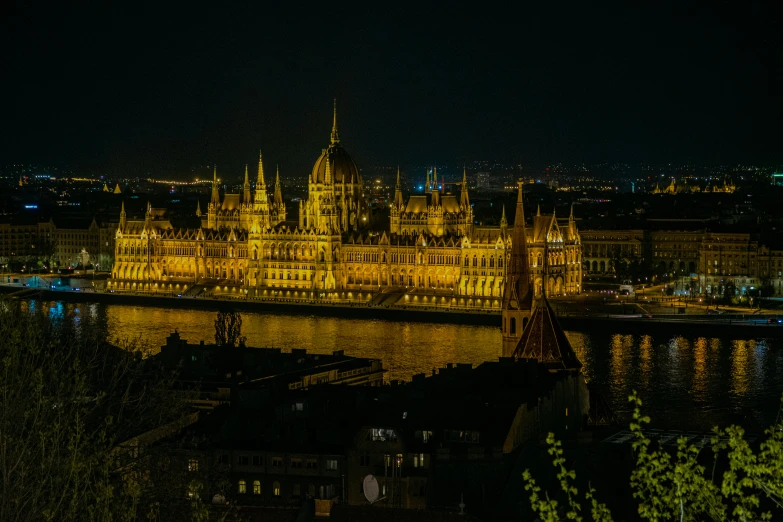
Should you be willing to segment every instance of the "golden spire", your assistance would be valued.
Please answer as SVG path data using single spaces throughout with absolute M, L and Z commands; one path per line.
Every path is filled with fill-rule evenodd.
M 333 125 L 331 135 L 331 144 L 336 144 L 340 142 L 339 138 L 337 124 L 337 115 L 336 98 L 334 99 L 333 116 Z
M 196 215 L 197 217 L 201 217 L 200 201 L 197 200 L 197 204 Z
M 251 187 L 249 181 L 248 165 L 246 163 L 245 168 L 245 173 L 243 191 L 244 202 L 249 205 L 252 201 L 251 191 Z
M 396 183 L 397 187 L 400 187 L 400 168 L 398 164 Z
M 537 214 L 535 215 L 539 216 L 541 215 L 540 208 L 540 202 L 537 207 Z M 521 192 L 520 193 L 521 195 Z
M 259 151 L 259 158 L 258 167 L 257 180 L 256 189 L 263 188 L 265 187 L 262 155 L 261 151 Z
M 125 214 L 126 213 L 124 203 L 124 201 L 122 201 L 121 208 L 121 215 Z
M 507 225 L 507 220 L 505 210 L 505 205 L 503 205 L 502 208 L 502 214 L 500 222 L 500 226 L 502 227 L 506 227 Z
M 331 183 L 331 171 L 329 159 L 327 154 L 326 159 L 325 171 L 324 180 L 324 184 L 326 185 L 330 185 Z
M 570 214 L 569 219 L 570 221 L 574 221 L 574 205 L 575 204 L 571 203 Z

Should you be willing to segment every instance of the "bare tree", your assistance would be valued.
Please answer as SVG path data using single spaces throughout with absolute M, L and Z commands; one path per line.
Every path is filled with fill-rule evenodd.
M 224 347 L 236 347 L 245 345 L 246 337 L 241 335 L 242 320 L 241 313 L 234 311 L 219 311 L 215 320 L 215 341 L 217 346 Z

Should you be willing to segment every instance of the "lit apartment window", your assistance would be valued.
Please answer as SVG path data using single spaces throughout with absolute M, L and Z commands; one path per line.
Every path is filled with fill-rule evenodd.
M 326 462 L 326 469 L 329 470 L 337 470 L 338 466 L 337 465 L 337 460 L 335 459 L 327 459 Z
M 198 467 L 199 463 L 198 459 L 189 459 L 188 464 L 188 471 L 194 472 L 198 472 Z
M 253 483 L 253 494 L 256 495 L 260 495 L 261 493 L 261 484 L 259 480 L 254 480 Z
M 276 480 L 273 484 L 273 494 L 276 498 L 281 496 L 281 492 L 280 483 Z
M 239 480 L 238 485 L 238 493 L 243 494 L 247 493 L 246 492 L 246 481 L 244 480 Z

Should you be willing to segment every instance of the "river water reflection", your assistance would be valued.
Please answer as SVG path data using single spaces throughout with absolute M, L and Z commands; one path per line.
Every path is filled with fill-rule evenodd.
M 566 332 L 583 364 L 586 377 L 598 386 L 622 422 L 628 421 L 627 395 L 634 389 L 638 391 L 656 427 L 696 430 L 709 429 L 714 425 L 738 422 L 757 431 L 775 420 L 783 387 L 783 344 L 778 340 L 717 338 L 705 331 L 703 336 L 658 335 L 650 328 L 631 335 L 617 334 L 610 331 Z M 264 313 L 243 313 L 243 332 L 250 347 L 306 348 L 315 354 L 343 350 L 349 355 L 382 359 L 390 379 L 408 379 L 415 373 L 428 372 L 452 362 L 478 364 L 496 359 L 500 354 L 501 336 L 498 328 L 452 324 L 435 324 L 378 320 L 359 320 L 312 316 L 295 316 Z M 106 313 L 110 340 L 141 340 L 152 351 L 157 351 L 175 327 L 182 337 L 192 343 L 213 341 L 215 313 L 207 311 L 113 305 L 44 303 L 53 314 L 73 306 L 81 314 L 101 311 Z

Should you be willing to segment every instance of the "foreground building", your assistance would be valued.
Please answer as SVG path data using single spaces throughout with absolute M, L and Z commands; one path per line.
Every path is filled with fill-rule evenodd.
M 475 227 L 465 175 L 460 195 L 444 193 L 443 183 L 438 189 L 437 171 L 428 179 L 424 194 L 411 195 L 406 202 L 398 176 L 388 232 L 370 232 L 371 213 L 362 193 L 363 180 L 358 168 L 340 141 L 335 110 L 330 142 L 318 158 L 308 178 L 308 197 L 299 203 L 298 216 L 292 219 L 287 212 L 278 171 L 273 190 L 269 191 L 263 161 L 260 155 L 254 188 L 246 168 L 242 194 L 220 194 L 215 171 L 211 200 L 204 214 L 200 205 L 195 209 L 203 224 L 197 229 L 177 229 L 149 208 L 143 222 L 128 220 L 123 207 L 116 235 L 115 262 L 109 287 L 114 291 L 200 293 L 224 292 L 250 298 L 280 295 L 296 298 L 323 297 L 347 297 L 349 292 L 391 289 L 483 298 L 481 306 L 500 308 L 506 268 L 512 245 L 504 210 L 499 227 Z M 579 294 L 582 278 L 581 243 L 573 215 L 563 219 L 538 213 L 533 217 L 528 235 L 529 262 L 535 273 L 535 287 L 539 293 L 545 286 L 550 295 Z M 550 256 L 544 272 L 544 251 Z

